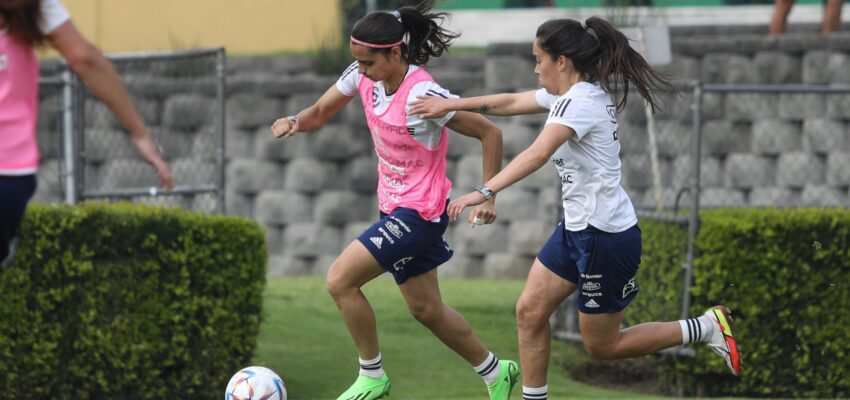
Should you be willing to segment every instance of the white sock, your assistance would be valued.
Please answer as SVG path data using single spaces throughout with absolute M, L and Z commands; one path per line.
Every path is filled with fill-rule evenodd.
M 384 373 L 381 365 L 382 359 L 380 352 L 377 357 L 371 360 L 365 360 L 359 357 L 359 361 L 360 367 L 359 374 L 371 377 L 377 379 L 383 377 Z
M 698 317 L 679 321 L 682 332 L 683 344 L 695 342 L 707 342 L 713 333 L 714 323 L 707 316 L 703 315 Z
M 484 362 L 474 368 L 477 373 L 484 379 L 484 381 L 488 386 L 497 380 L 499 375 L 499 361 L 492 352 L 489 352 Z
M 522 400 L 547 400 L 548 396 L 548 384 L 541 387 L 529 387 L 522 385 Z

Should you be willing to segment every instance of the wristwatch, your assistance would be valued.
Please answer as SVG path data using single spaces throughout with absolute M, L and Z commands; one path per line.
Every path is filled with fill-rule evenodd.
M 495 194 L 491 189 L 486 186 L 486 185 L 482 184 L 475 188 L 476 191 L 482 194 L 485 198 L 487 200 L 491 199 Z

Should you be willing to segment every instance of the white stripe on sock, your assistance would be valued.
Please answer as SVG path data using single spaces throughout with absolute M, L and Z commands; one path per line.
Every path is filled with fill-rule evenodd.
M 497 359 L 491 351 L 483 362 L 479 365 L 473 368 L 480 375 L 481 375 L 487 385 L 491 384 L 498 379 L 499 374 L 499 370 L 498 357 Z
M 523 400 L 547 400 L 548 396 L 548 385 L 545 385 L 541 387 L 532 387 L 522 386 L 522 392 Z
M 381 363 L 382 363 L 382 355 L 379 353 L 377 357 L 370 360 L 365 360 L 359 357 L 359 361 L 360 367 L 359 374 L 371 377 L 377 379 L 383 377 L 384 373 Z

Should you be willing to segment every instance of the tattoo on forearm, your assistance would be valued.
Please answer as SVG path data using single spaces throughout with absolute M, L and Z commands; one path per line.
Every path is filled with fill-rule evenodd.
M 485 103 L 484 103 L 476 110 L 477 112 L 482 114 L 486 114 L 490 111 L 491 107 L 489 104 Z

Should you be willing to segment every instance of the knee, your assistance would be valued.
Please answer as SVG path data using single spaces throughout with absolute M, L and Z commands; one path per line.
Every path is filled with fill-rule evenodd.
M 408 307 L 412 316 L 423 325 L 430 326 L 438 322 L 441 316 L 441 307 L 431 304 L 412 304 Z
M 519 329 L 526 330 L 532 330 L 536 331 L 544 329 L 548 323 L 549 316 L 544 314 L 539 308 L 528 302 L 521 299 L 517 304 L 515 312 Z
M 333 299 L 337 299 L 343 296 L 350 291 L 358 289 L 354 286 L 344 280 L 341 276 L 337 274 L 329 273 L 326 280 L 326 289 Z M 331 266 L 331 270 L 332 272 L 335 265 Z

